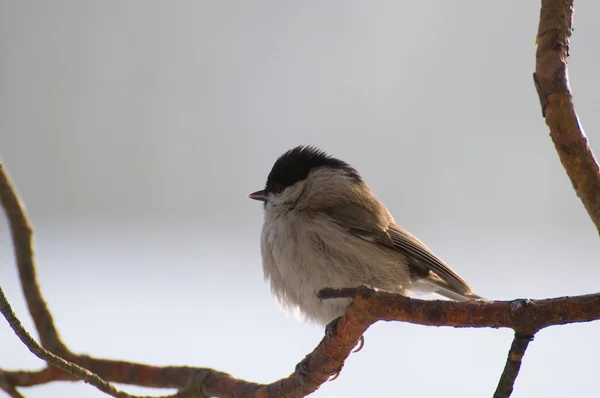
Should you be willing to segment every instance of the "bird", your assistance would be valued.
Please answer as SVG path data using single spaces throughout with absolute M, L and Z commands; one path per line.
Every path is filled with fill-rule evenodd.
M 277 158 L 268 175 L 264 189 L 252 193 L 247 197 L 263 202 L 264 218 L 260 240 L 261 253 L 264 276 L 269 282 L 272 293 L 287 310 L 317 324 L 329 325 L 343 314 L 351 300 L 347 298 L 321 300 L 317 295 L 322 288 L 348 288 L 368 285 L 376 289 L 404 295 L 432 293 L 457 302 L 484 298 L 472 292 L 471 287 L 427 246 L 397 223 L 381 200 L 375 195 L 356 169 L 349 164 L 312 145 L 300 145 L 287 151 Z

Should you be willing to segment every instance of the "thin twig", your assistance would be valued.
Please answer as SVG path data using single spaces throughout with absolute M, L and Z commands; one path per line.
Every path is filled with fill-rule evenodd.
M 493 398 L 508 398 L 512 394 L 515 382 L 519 372 L 524 354 L 529 344 L 533 340 L 533 336 L 526 336 L 515 334 L 513 341 L 510 348 L 505 366 L 500 378 L 497 388 L 494 394 Z
M 101 391 L 115 398 L 148 398 L 150 397 L 135 396 L 118 389 L 95 374 L 71 362 L 65 360 L 59 357 L 40 346 L 26 330 L 16 316 L 11 307 L 1 287 L 0 288 L 0 311 L 4 316 L 15 333 L 23 343 L 34 355 L 50 364 L 63 370 L 83 381 L 94 386 Z M 175 397 L 178 395 L 172 395 L 168 397 Z
M 590 147 L 575 110 L 568 80 L 567 58 L 569 54 L 569 41 L 572 31 L 574 0 L 542 0 L 537 38 L 536 65 L 534 80 L 541 104 L 544 117 L 557 152 L 564 168 L 568 175 L 577 194 L 581 200 L 591 219 L 600 234 L 600 172 L 598 164 Z
M 41 385 L 57 381 L 79 381 L 79 379 L 67 373 L 56 367 L 48 365 L 48 366 L 40 370 L 36 371 L 16 370 L 12 371 L 6 370 L 3 371 L 6 378 L 11 385 L 16 386 L 27 387 Z
M 67 353 L 68 349 L 61 339 L 49 309 L 43 297 L 37 280 L 33 247 L 33 230 L 27 218 L 23 204 L 18 195 L 5 168 L 0 162 L 0 202 L 5 212 L 10 228 L 13 242 L 13 246 L 21 284 L 27 305 L 40 339 L 41 345 L 50 351 L 59 354 Z

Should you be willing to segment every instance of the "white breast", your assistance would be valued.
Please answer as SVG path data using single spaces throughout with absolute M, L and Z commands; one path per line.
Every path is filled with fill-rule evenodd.
M 384 290 L 402 292 L 408 283 L 408 275 L 401 255 L 360 239 L 348 233 L 324 215 L 310 215 L 292 210 L 286 212 L 267 210 L 261 238 L 264 276 L 269 279 L 273 293 L 284 306 L 293 313 L 299 312 L 309 319 L 318 323 L 325 324 L 342 315 L 350 300 L 346 299 L 320 300 L 315 295 L 324 287 L 342 288 L 368 284 Z

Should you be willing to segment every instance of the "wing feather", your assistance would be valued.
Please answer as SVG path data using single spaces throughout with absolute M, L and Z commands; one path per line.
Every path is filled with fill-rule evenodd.
M 329 208 L 326 212 L 332 219 L 349 233 L 359 238 L 400 252 L 407 258 L 409 269 L 414 280 L 424 282 L 432 286 L 435 293 L 454 300 L 464 300 L 482 298 L 473 293 L 469 285 L 445 263 L 441 260 L 424 244 L 409 232 L 392 222 L 387 223 L 377 222 L 384 217 L 376 217 L 371 211 L 354 207 Z

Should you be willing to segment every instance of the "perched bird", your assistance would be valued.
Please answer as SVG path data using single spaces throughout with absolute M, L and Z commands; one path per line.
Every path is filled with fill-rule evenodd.
M 356 170 L 347 163 L 329 155 L 313 146 L 299 146 L 286 152 L 277 159 L 268 176 L 265 189 L 250 194 L 249 198 L 264 202 L 264 222 L 261 235 L 261 250 L 264 274 L 269 281 L 273 293 L 283 305 L 293 312 L 299 312 L 316 323 L 328 324 L 343 314 L 350 301 L 346 298 L 322 300 L 316 294 L 325 287 L 338 288 L 368 285 L 381 290 L 403 294 L 416 293 L 434 293 L 453 300 L 461 301 L 482 298 L 473 293 L 467 283 L 420 241 L 397 224 L 383 203 L 375 196 Z

